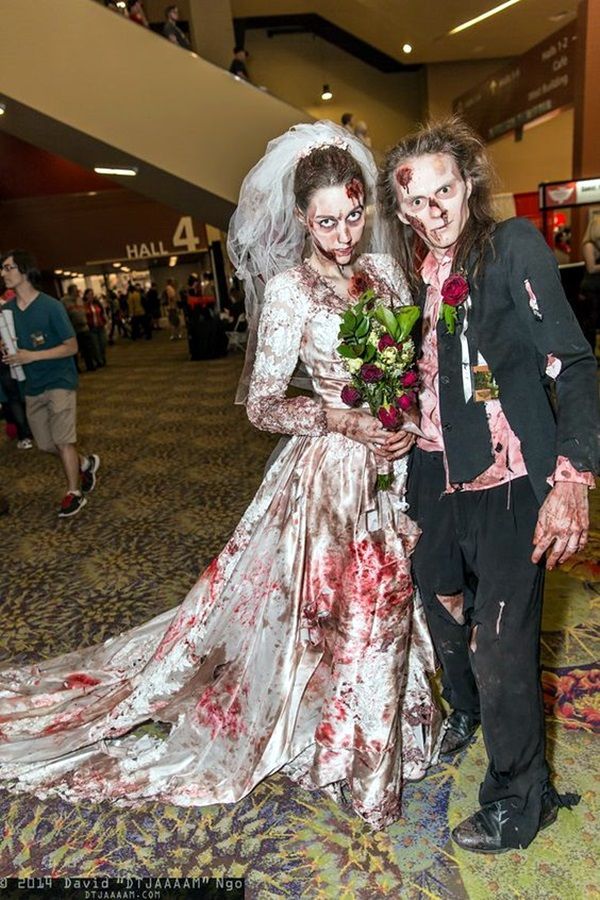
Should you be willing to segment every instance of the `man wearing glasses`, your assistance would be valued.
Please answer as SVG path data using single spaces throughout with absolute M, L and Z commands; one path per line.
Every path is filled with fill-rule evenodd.
M 22 250 L 13 250 L 3 256 L 0 270 L 6 286 L 15 292 L 16 297 L 4 305 L 3 314 L 12 314 L 17 347 L 11 353 L 3 346 L 3 359 L 8 365 L 22 365 L 25 373 L 25 396 L 28 421 L 36 443 L 39 449 L 59 455 L 67 483 L 67 490 L 58 513 L 60 519 L 76 515 L 86 503 L 86 494 L 93 490 L 100 461 L 98 455 L 80 456 L 76 448 L 76 394 L 78 382 L 75 361 L 77 343 L 74 331 L 65 310 L 59 301 L 38 290 L 39 273 L 30 254 Z

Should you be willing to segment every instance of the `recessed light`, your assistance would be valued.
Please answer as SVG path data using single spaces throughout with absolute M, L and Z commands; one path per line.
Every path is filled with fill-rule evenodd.
M 449 35 L 453 35 L 463 31 L 497 14 L 521 1 L 522 0 L 504 0 L 506 1 L 482 14 L 459 25 L 448 32 Z
M 115 262 L 111 265 L 116 268 L 121 268 L 122 264 L 119 262 Z
M 0 103 L 0 115 L 4 115 L 6 111 L 6 106 L 4 103 Z
M 321 99 L 325 101 L 329 101 L 333 98 L 333 94 L 330 88 L 329 84 L 324 84 L 321 95 Z
M 98 174 L 105 175 L 128 176 L 135 176 L 139 173 L 136 167 L 110 167 L 96 166 L 93 171 Z
M 173 267 L 177 264 L 178 258 L 177 256 L 171 256 L 168 263 L 169 267 Z
M 408 43 L 405 43 L 402 47 L 402 51 L 406 54 L 410 54 L 412 51 L 412 45 Z
M 56 275 L 60 275 L 65 274 L 62 269 L 56 269 L 55 272 Z

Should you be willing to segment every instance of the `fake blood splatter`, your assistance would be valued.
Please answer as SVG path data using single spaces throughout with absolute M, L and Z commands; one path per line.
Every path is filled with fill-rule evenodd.
M 364 196 L 364 188 L 361 182 L 356 178 L 352 178 L 345 186 L 346 193 L 347 197 L 358 205 L 362 205 Z
M 71 689 L 93 687 L 100 684 L 100 680 L 92 677 L 83 673 L 74 673 L 66 678 L 64 682 L 64 687 L 67 689 Z
M 408 222 L 415 232 L 419 233 L 425 240 L 427 237 L 427 230 L 423 222 L 415 216 L 408 214 L 407 213 L 406 218 Z
M 441 217 L 445 225 L 449 224 L 448 223 L 448 214 L 447 210 L 440 206 L 436 199 L 429 198 L 428 203 L 429 208 L 436 209 L 441 213 Z
M 408 190 L 408 186 L 409 186 L 412 179 L 413 173 L 412 169 L 408 166 L 401 166 L 396 170 L 395 177 L 397 182 L 399 186 L 405 190 Z

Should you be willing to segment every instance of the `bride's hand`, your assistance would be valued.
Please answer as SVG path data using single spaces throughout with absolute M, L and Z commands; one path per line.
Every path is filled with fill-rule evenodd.
M 340 433 L 351 439 L 361 443 L 377 454 L 390 459 L 395 457 L 387 455 L 386 445 L 391 435 L 375 417 L 363 410 L 347 410 L 330 408 L 326 410 L 328 431 Z

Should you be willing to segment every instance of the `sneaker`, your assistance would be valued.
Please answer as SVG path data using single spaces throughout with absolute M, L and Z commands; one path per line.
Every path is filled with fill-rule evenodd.
M 17 441 L 17 448 L 22 450 L 33 449 L 33 443 L 31 439 L 27 438 Z
M 86 499 L 83 495 L 70 492 L 68 492 L 62 500 L 58 516 L 60 518 L 70 517 L 76 515 L 87 503 Z
M 98 472 L 100 465 L 100 457 L 96 454 L 92 454 L 87 457 L 88 464 L 88 468 L 84 470 L 81 470 L 81 489 L 84 494 L 89 493 L 94 490 L 96 483 L 96 473 Z

